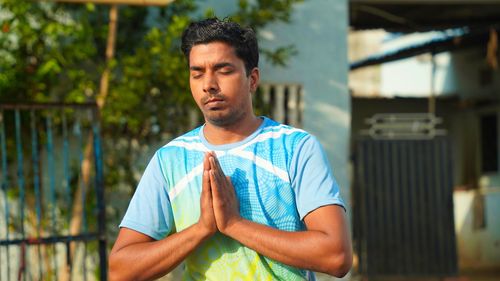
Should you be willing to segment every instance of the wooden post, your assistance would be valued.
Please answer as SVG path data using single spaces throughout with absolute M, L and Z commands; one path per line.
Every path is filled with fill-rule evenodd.
M 109 26 L 107 42 L 106 53 L 106 63 L 105 68 L 102 74 L 100 82 L 100 89 L 99 94 L 97 98 L 97 102 L 99 109 L 102 109 L 105 103 L 106 98 L 108 94 L 109 88 L 109 77 L 111 69 L 110 64 L 114 57 L 116 37 L 118 16 L 118 5 L 112 5 L 110 9 L 109 16 Z

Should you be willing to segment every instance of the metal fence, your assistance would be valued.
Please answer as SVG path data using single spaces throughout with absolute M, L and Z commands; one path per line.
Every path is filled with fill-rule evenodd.
M 106 280 L 106 253 L 105 220 L 102 162 L 102 154 L 100 140 L 98 110 L 95 104 L 0 104 L 0 159 L 1 163 L 0 176 L 0 280 Z
M 376 140 L 364 138 L 357 141 L 355 149 L 355 179 L 353 191 L 353 226 L 355 246 L 359 255 L 359 272 L 369 277 L 403 276 L 408 277 L 434 277 L 455 276 L 457 272 L 457 261 L 453 211 L 452 191 L 453 187 L 452 172 L 452 164 L 449 141 L 444 136 L 429 140 Z

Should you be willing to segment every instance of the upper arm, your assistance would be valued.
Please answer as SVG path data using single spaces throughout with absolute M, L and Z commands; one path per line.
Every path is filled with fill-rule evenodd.
M 164 176 L 160 162 L 159 152 L 157 152 L 150 161 L 143 174 L 120 225 L 121 228 L 133 229 L 139 232 L 147 235 L 159 241 L 174 230 L 174 221 L 169 196 L 167 190 L 168 184 Z
M 348 225 L 347 222 L 344 209 L 340 206 L 336 205 L 327 205 L 316 209 L 311 212 L 304 217 L 304 222 L 308 230 L 313 230 L 322 232 L 337 239 L 344 241 L 349 241 Z
M 338 205 L 327 205 L 314 210 L 305 216 L 304 220 L 307 230 L 314 231 L 319 231 L 325 235 L 324 243 L 320 246 L 329 253 L 330 269 L 329 274 L 339 277 L 344 276 L 350 269 L 352 265 L 353 254 L 352 251 L 352 245 L 350 237 L 349 225 L 347 221 L 344 209 Z
M 345 208 L 344 200 L 341 197 L 339 187 L 333 175 L 326 155 L 321 145 L 315 137 L 308 135 L 299 141 L 294 150 L 293 156 L 290 165 L 290 171 L 292 187 L 295 193 L 296 198 L 297 210 L 302 220 L 311 212 L 323 206 L 335 204 Z
M 125 227 L 121 227 L 118 236 L 115 242 L 110 254 L 116 253 L 118 251 L 123 248 L 133 244 L 147 242 L 151 242 L 156 240 L 153 238 L 140 232 Z

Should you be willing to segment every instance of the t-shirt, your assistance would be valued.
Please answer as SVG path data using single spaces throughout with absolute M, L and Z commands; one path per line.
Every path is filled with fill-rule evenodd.
M 303 219 L 308 213 L 322 206 L 336 204 L 344 207 L 344 203 L 340 195 L 338 186 L 331 172 L 327 158 L 317 139 L 303 130 L 280 124 L 266 117 L 260 117 L 264 120 L 255 132 L 240 142 L 223 145 L 212 145 L 204 138 L 203 125 L 171 141 L 156 152 L 149 163 L 140 181 L 120 227 L 126 227 L 160 240 L 172 233 L 181 231 L 197 222 L 200 214 L 200 196 L 201 192 L 204 154 L 209 151 L 214 151 L 226 176 L 230 176 L 239 203 L 240 213 L 243 218 L 278 229 L 286 231 L 298 231 L 305 230 Z M 233 239 L 217 233 L 201 245 L 185 260 L 184 280 L 314 280 L 314 273 L 289 266 L 263 256 Z

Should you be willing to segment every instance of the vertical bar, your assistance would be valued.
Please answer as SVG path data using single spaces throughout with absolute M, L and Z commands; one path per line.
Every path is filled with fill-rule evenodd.
M 51 232 L 52 235 L 56 235 L 56 214 L 55 210 L 56 206 L 55 180 L 54 155 L 53 143 L 52 122 L 52 117 L 51 113 L 48 113 L 46 119 L 47 141 L 47 157 L 49 177 L 49 197 L 50 203 L 49 203 L 51 214 L 51 225 L 52 223 Z M 53 258 L 54 272 L 56 280 L 58 279 L 58 275 L 57 271 L 58 267 L 57 258 L 57 248 L 55 244 L 52 245 L 53 251 Z
M 383 156 L 381 152 L 382 148 L 382 141 L 378 140 L 374 142 L 374 160 L 375 176 L 374 187 L 373 185 L 375 195 L 374 200 L 374 212 L 376 220 L 376 231 L 374 231 L 376 235 L 375 237 L 376 253 L 375 259 L 376 265 L 376 270 L 379 275 L 383 272 L 385 257 L 383 245 L 381 242 L 385 237 L 384 224 L 383 196 L 382 184 L 382 165 L 381 160 Z
M 105 216 L 104 195 L 104 187 L 103 172 L 102 153 L 100 139 L 100 130 L 98 120 L 98 113 L 96 109 L 93 122 L 93 130 L 95 169 L 95 186 L 97 199 L 98 219 L 99 246 L 100 266 L 100 280 L 103 281 L 107 280 L 107 273 L 106 240 L 106 235 L 105 224 L 106 220 Z
M 433 180 L 435 177 L 434 171 L 435 172 L 432 150 L 432 144 L 435 140 L 423 140 L 424 150 L 423 156 L 425 157 L 425 177 L 424 200 L 423 205 L 425 213 L 425 222 L 426 226 L 425 229 L 426 244 L 424 245 L 425 255 L 425 269 L 423 273 L 428 276 L 432 276 L 434 266 L 438 261 L 437 256 L 433 254 L 433 235 L 434 237 L 436 223 L 435 218 L 435 206 L 432 199 L 435 197 L 435 189 L 433 184 Z
M 271 111 L 270 109 L 272 108 L 271 101 L 271 85 L 267 83 L 265 83 L 260 86 L 262 98 L 262 102 L 263 104 L 262 109 L 262 113 L 265 115 L 271 116 Z
M 39 167 L 38 142 L 38 137 L 36 129 L 36 118 L 34 110 L 30 110 L 30 118 L 32 145 L 32 157 L 33 177 L 33 181 L 35 196 L 35 206 L 37 223 L 36 228 L 36 233 L 38 239 L 41 235 L 40 231 L 41 227 L 41 197 L 40 190 Z M 43 273 L 42 270 L 42 264 L 41 245 L 37 245 L 37 253 L 39 269 L 38 272 L 38 280 L 42 280 Z
M 383 175 L 383 194 L 384 192 L 383 201 L 384 217 L 385 235 L 386 239 L 383 239 L 384 247 L 385 252 L 390 252 L 392 249 L 395 253 L 400 250 L 393 246 L 396 242 L 393 235 L 394 229 L 399 226 L 394 224 L 393 216 L 395 209 L 393 208 L 394 202 L 392 199 L 392 181 L 391 174 L 395 174 L 392 168 L 391 148 L 395 142 L 394 140 L 387 140 L 383 142 L 383 150 L 382 159 L 384 172 Z M 393 275 L 397 267 L 393 262 L 395 255 L 385 255 L 384 261 L 385 273 Z
M 367 204 L 368 214 L 371 214 L 367 218 L 369 222 L 369 229 L 372 231 L 367 231 L 368 251 L 368 277 L 372 276 L 377 274 L 377 241 L 378 235 L 376 205 L 376 186 L 374 176 L 375 172 L 375 168 L 376 164 L 373 155 L 373 151 L 375 148 L 375 141 L 369 141 L 367 147 L 366 155 L 367 163 L 367 182 L 370 184 L 367 184 Z
M 298 123 L 301 128 L 303 124 L 304 100 L 303 88 L 302 85 L 299 85 L 298 88 Z
M 275 85 L 275 102 L 273 106 L 273 110 L 274 114 L 273 115 L 276 121 L 282 123 L 285 121 L 285 86 L 282 84 L 279 84 Z
M 445 195 L 446 216 L 444 220 L 446 223 L 448 229 L 449 237 L 447 241 L 447 248 L 450 255 L 448 266 L 450 274 L 456 276 L 458 273 L 457 262 L 456 241 L 454 221 L 454 217 L 453 212 L 454 212 L 453 197 L 453 174 L 451 157 L 452 157 L 451 147 L 448 143 L 450 142 L 447 140 L 446 146 L 443 150 L 445 153 L 444 159 L 446 159 L 446 166 L 447 170 L 446 174 Z
M 69 143 L 67 127 L 67 121 L 65 112 L 62 109 L 62 123 L 63 145 L 63 168 L 64 178 L 63 187 L 64 185 L 67 212 L 67 216 L 66 220 L 69 228 L 71 217 L 71 208 L 72 204 L 71 191 L 70 178 L 69 165 L 70 167 L 69 160 Z
M 418 259 L 418 241 L 419 237 L 417 233 L 418 229 L 416 229 L 418 224 L 417 219 L 418 214 L 416 212 L 418 207 L 416 207 L 417 192 L 416 191 L 418 187 L 417 181 L 418 177 L 416 174 L 416 169 L 418 161 L 417 157 L 418 153 L 416 153 L 416 141 L 410 141 L 409 144 L 409 177 L 409 194 L 408 199 L 409 209 L 408 207 L 409 215 L 410 239 L 411 243 L 409 244 L 410 248 L 411 255 L 407 256 L 410 260 L 411 267 L 409 269 L 408 274 L 414 274 L 416 271 Z
M 425 141 L 420 140 L 417 141 L 419 150 L 418 157 L 419 155 L 419 177 L 418 200 L 419 228 L 418 226 L 420 240 L 419 247 L 419 263 L 420 267 L 417 274 L 421 274 L 425 272 L 427 260 L 426 252 L 427 238 L 426 231 L 427 233 L 426 216 L 426 208 L 427 208 L 425 200 L 427 179 L 425 157 Z
M 297 85 L 290 85 L 288 88 L 288 98 L 287 103 L 288 101 L 287 107 L 288 113 L 287 111 L 288 119 L 288 124 L 295 127 L 299 127 L 300 124 L 298 122 L 298 117 L 299 103 L 298 105 L 299 100 L 298 96 L 299 94 L 298 90 L 299 86 Z
M 443 267 L 443 259 L 441 255 L 440 246 L 442 240 L 440 233 L 441 226 L 443 222 L 442 220 L 441 211 L 442 206 L 439 202 L 441 187 L 439 183 L 439 179 L 442 175 L 441 176 L 440 171 L 441 159 L 439 151 L 439 144 L 442 140 L 439 138 L 434 138 L 430 144 L 431 155 L 430 156 L 432 160 L 431 161 L 432 166 L 431 170 L 432 174 L 432 192 L 431 201 L 433 206 L 433 210 L 431 213 L 432 224 L 433 230 L 431 240 L 432 238 L 431 250 L 430 254 L 436 258 L 436 262 L 432 264 L 433 266 L 433 273 L 436 277 L 442 271 Z M 445 276 L 444 274 L 439 276 Z
M 67 121 L 65 112 L 63 107 L 61 111 L 62 119 L 62 126 L 63 148 L 62 154 L 63 156 L 63 178 L 64 176 L 63 187 L 65 192 L 66 210 L 67 208 L 66 220 L 68 228 L 67 234 L 71 235 L 69 230 L 71 223 L 72 206 L 71 187 L 70 183 L 69 160 L 69 145 L 67 125 Z M 72 261 L 71 256 L 70 243 L 65 243 L 66 249 L 66 263 L 68 271 L 68 275 L 71 281 L 72 267 Z
M 411 266 L 411 255 L 413 254 L 411 250 L 411 246 L 405 241 L 411 241 L 411 226 L 409 196 L 411 190 L 410 179 L 410 175 L 411 171 L 409 162 L 412 161 L 411 155 L 409 153 L 409 147 L 410 143 L 407 141 L 402 141 L 400 149 L 401 170 L 400 187 L 401 191 L 400 200 L 400 205 L 402 209 L 402 213 L 401 220 L 403 225 L 401 242 L 402 252 L 402 256 L 401 260 L 402 262 L 400 274 L 404 275 L 409 273 Z
M 437 228 L 437 242 L 435 245 L 437 251 L 436 255 L 439 261 L 438 271 L 441 276 L 446 276 L 446 269 L 445 260 L 447 259 L 445 251 L 445 242 L 447 238 L 443 232 L 444 220 L 445 216 L 443 216 L 443 209 L 445 206 L 442 199 L 442 195 L 444 186 L 443 183 L 443 179 L 445 176 L 443 164 L 445 163 L 445 159 L 443 159 L 442 147 L 443 139 L 437 139 L 434 143 L 434 147 L 436 159 L 436 173 L 435 184 L 436 188 L 435 197 L 435 202 L 437 209 L 437 213 L 436 215 L 439 222 L 436 226 Z
M 19 203 L 21 236 L 23 240 L 25 237 L 25 228 L 24 224 L 25 216 L 25 186 L 24 177 L 23 156 L 21 136 L 21 118 L 19 108 L 15 112 L 15 131 L 16 141 L 17 163 L 17 178 L 19 186 Z M 18 279 L 21 280 L 25 280 L 25 261 L 26 257 L 23 249 L 20 256 L 21 262 L 18 274 Z
M 425 243 L 425 213 L 423 201 L 424 191 L 423 189 L 425 184 L 424 177 L 425 177 L 423 156 L 422 141 L 418 140 L 420 141 L 416 141 L 417 151 L 416 159 L 418 167 L 417 169 L 418 173 L 417 178 L 417 186 L 416 209 L 418 221 L 416 228 L 418 235 L 417 239 L 418 243 L 417 250 L 418 248 L 417 272 L 415 272 L 416 275 L 420 274 L 423 270 L 425 261 L 424 255 L 425 255 L 424 247 Z
M 358 140 L 356 147 L 357 149 L 355 157 L 356 177 L 354 180 L 356 189 L 354 205 L 358 206 L 352 210 L 356 214 L 357 220 L 357 231 L 356 231 L 358 250 L 360 271 L 363 275 L 367 273 L 366 267 L 367 263 L 367 237 L 366 232 L 368 228 L 367 225 L 366 190 L 367 183 L 366 168 L 365 151 L 366 141 Z
M 83 163 L 84 159 L 83 149 L 84 145 L 81 121 L 81 117 L 78 115 L 75 125 L 75 133 L 77 137 L 78 141 L 78 147 L 79 163 Z M 81 201 L 82 205 L 82 223 L 81 221 L 83 233 L 86 233 L 86 226 L 85 203 L 85 191 L 86 185 L 83 179 L 83 174 L 81 173 L 82 167 L 80 167 L 80 179 L 79 183 L 80 185 L 80 189 L 82 193 Z M 84 280 L 87 280 L 86 263 L 86 242 L 84 242 L 84 254 L 83 258 L 82 269 L 84 277 Z
M 5 224 L 6 240 L 10 240 L 10 231 L 9 227 L 10 221 L 10 212 L 8 199 L 7 194 L 9 184 L 8 180 L 7 159 L 6 138 L 5 129 L 4 112 L 2 109 L 0 112 L 0 147 L 2 154 L 2 172 L 3 178 L 1 187 L 3 192 L 3 196 L 5 211 Z M 4 280 L 10 280 L 10 249 L 9 245 L 6 246 L 7 272 L 6 270 L 7 278 Z
M 390 208 L 392 215 L 391 225 L 393 226 L 392 233 L 393 240 L 392 247 L 395 251 L 395 255 L 391 255 L 391 267 L 394 274 L 400 274 L 401 268 L 401 260 L 402 250 L 403 250 L 400 246 L 402 245 L 401 240 L 400 231 L 403 225 L 402 226 L 400 218 L 401 207 L 400 203 L 401 201 L 399 197 L 400 191 L 399 179 L 401 174 L 400 168 L 401 168 L 398 156 L 399 156 L 399 146 L 402 141 L 392 141 L 390 148 L 390 161 L 391 165 L 390 170 L 390 194 L 392 203 L 390 204 L 391 208 Z

